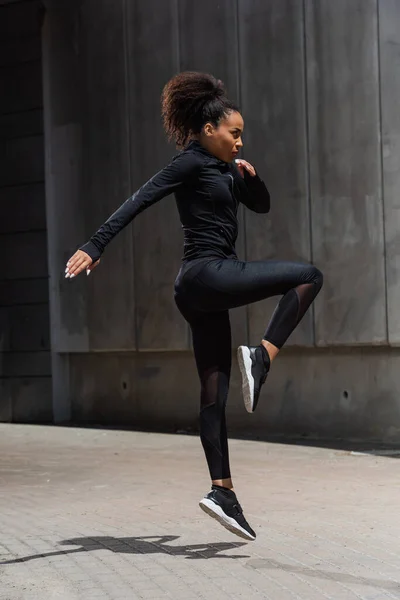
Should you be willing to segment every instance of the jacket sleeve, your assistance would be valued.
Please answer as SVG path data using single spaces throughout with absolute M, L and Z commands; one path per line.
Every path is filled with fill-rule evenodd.
M 201 160 L 194 152 L 182 152 L 167 166 L 148 181 L 119 207 L 86 243 L 80 249 L 89 255 L 94 262 L 98 260 L 109 242 L 140 213 L 166 196 L 176 191 L 182 184 L 198 174 L 202 165 Z
M 233 166 L 235 171 L 235 180 L 238 186 L 240 193 L 240 201 L 249 209 L 257 213 L 268 213 L 270 210 L 270 195 L 266 186 L 262 179 L 258 175 L 252 176 L 244 169 L 244 179 L 241 175 L 235 163 Z

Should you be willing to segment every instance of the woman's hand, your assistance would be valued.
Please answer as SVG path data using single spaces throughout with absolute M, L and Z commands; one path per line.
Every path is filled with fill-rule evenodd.
M 244 174 L 245 170 L 253 177 L 257 174 L 254 168 L 251 164 L 246 161 L 242 159 L 236 159 L 235 161 L 238 169 L 242 177 L 244 177 Z
M 91 271 L 99 265 L 100 259 L 94 263 L 89 255 L 81 250 L 79 250 L 68 260 L 65 271 L 65 278 L 72 278 L 79 274 L 85 269 L 88 276 Z

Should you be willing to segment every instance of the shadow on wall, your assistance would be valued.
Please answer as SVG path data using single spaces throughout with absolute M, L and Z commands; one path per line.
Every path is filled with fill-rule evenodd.
M 306 435 L 298 437 L 288 437 L 283 435 L 268 435 L 264 436 L 248 433 L 241 435 L 232 433 L 228 439 L 239 439 L 251 441 L 257 441 L 275 444 L 281 444 L 299 446 L 304 446 L 329 449 L 347 452 L 354 455 L 365 455 L 378 456 L 390 458 L 400 458 L 400 443 L 389 444 L 371 440 L 364 441 L 360 440 L 328 439 L 321 439 L 310 437 Z M 167 431 L 163 428 L 156 429 L 157 427 L 151 429 L 141 428 L 134 428 L 124 425 L 116 425 L 110 426 L 93 423 L 79 423 L 64 424 L 63 426 L 77 428 L 100 429 L 120 431 L 138 431 L 150 433 L 162 433 L 166 435 L 182 435 L 199 436 L 199 432 L 197 428 L 192 428 L 180 429 L 173 431 Z
M 364 455 L 379 456 L 393 458 L 400 458 L 400 444 L 384 444 L 381 442 L 366 441 L 368 442 L 358 441 L 351 441 L 338 439 L 330 440 L 323 440 L 304 437 L 300 438 L 271 438 L 263 440 L 272 443 L 278 443 L 282 444 L 324 448 L 346 452 L 353 455 Z

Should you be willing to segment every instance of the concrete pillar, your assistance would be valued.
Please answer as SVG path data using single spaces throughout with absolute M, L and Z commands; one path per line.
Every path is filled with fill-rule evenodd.
M 42 33 L 45 145 L 46 209 L 47 215 L 51 341 L 53 386 L 53 413 L 55 422 L 69 421 L 70 415 L 68 352 L 86 350 L 88 346 L 88 334 L 86 324 L 86 304 L 85 291 L 81 281 L 71 286 L 64 278 L 64 266 L 73 245 L 78 245 L 84 238 L 84 224 L 82 216 L 81 180 L 82 176 L 81 109 L 79 73 L 79 49 L 77 44 L 78 2 L 59 3 L 47 1 Z

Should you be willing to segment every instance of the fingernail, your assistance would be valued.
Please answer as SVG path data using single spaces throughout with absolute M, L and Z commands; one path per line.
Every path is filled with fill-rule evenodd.
M 87 275 L 88 276 L 89 276 L 91 271 L 89 270 L 86 271 Z
M 71 278 L 75 277 L 75 275 L 73 274 L 71 274 L 70 277 Z
M 70 262 L 71 261 L 67 262 L 67 266 L 70 266 Z
M 68 273 L 69 269 L 68 266 L 65 270 L 65 273 Z
M 69 278 L 70 276 L 69 272 L 68 274 L 65 275 L 65 278 Z

